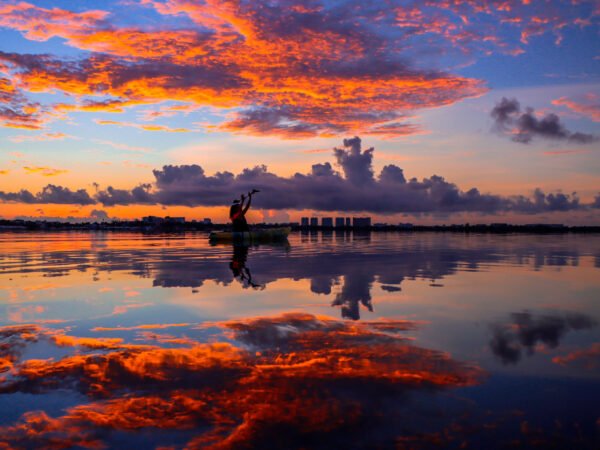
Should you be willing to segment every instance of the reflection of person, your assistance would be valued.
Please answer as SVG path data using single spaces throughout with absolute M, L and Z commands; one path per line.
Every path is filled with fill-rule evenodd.
M 264 289 L 265 285 L 258 284 L 253 282 L 251 272 L 246 266 L 246 264 L 249 248 L 248 246 L 240 245 L 234 245 L 234 249 L 231 262 L 229 266 L 232 271 L 234 278 L 238 279 L 244 287 L 250 286 L 256 289 Z
M 243 193 L 240 197 L 240 200 L 235 199 L 232 204 L 229 215 L 233 225 L 233 232 L 248 232 L 249 228 L 246 220 L 245 215 L 251 205 L 252 195 L 258 191 L 255 189 L 249 192 L 247 197 Z M 246 205 L 243 204 L 247 198 Z

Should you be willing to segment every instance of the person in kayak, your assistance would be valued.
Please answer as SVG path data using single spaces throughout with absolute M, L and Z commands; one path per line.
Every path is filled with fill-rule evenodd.
M 232 222 L 234 232 L 250 232 L 249 227 L 246 220 L 245 215 L 249 208 L 250 208 L 253 194 L 260 191 L 253 189 L 250 193 L 249 191 L 247 197 L 243 193 L 240 197 L 240 200 L 235 199 L 232 204 L 229 215 Z M 243 204 L 247 198 L 246 205 Z

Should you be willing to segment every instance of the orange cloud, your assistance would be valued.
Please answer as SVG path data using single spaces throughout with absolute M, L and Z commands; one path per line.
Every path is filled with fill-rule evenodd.
M 554 150 L 544 151 L 543 154 L 549 156 L 553 156 L 571 154 L 575 154 L 588 153 L 591 151 L 587 149 L 567 149 L 565 150 Z
M 12 322 L 24 322 L 24 316 L 30 317 L 45 312 L 45 307 L 40 305 L 29 305 L 31 306 L 26 306 L 14 308 L 9 308 L 7 315 L 7 318 Z
M 600 368 L 600 343 L 594 343 L 589 348 L 576 350 L 564 356 L 553 357 L 552 362 L 564 366 L 572 364 L 580 364 L 589 369 L 595 369 Z
M 0 76 L 0 101 L 4 104 L 0 108 L 0 125 L 11 128 L 33 130 L 41 129 L 46 120 L 43 116 L 43 110 L 40 104 L 28 101 L 20 89 L 13 84 L 13 80 Z M 0 74 L 2 71 L 3 66 L 0 62 Z
M 107 17 L 108 12 L 96 10 L 92 10 L 81 13 L 76 13 L 58 8 L 46 9 L 23 1 L 16 3 L 9 3 L 0 7 L 0 26 L 15 29 L 20 31 L 29 39 L 33 40 L 44 41 L 56 36 L 64 36 L 65 30 L 69 30 L 76 33 L 92 30 L 98 25 Z
M 590 93 L 585 96 L 584 101 L 577 101 L 564 97 L 559 98 L 552 101 L 553 105 L 565 106 L 571 110 L 592 120 L 595 122 L 600 122 L 600 96 L 594 93 Z
M 82 102 L 73 104 L 61 103 L 56 104 L 53 106 L 53 110 L 59 113 L 68 112 L 100 112 L 123 113 L 127 107 L 143 104 L 142 102 L 131 100 L 126 101 L 124 100 L 98 100 L 88 99 Z
M 21 135 L 13 136 L 9 137 L 9 140 L 16 143 L 29 142 L 35 142 L 55 140 L 63 140 L 67 138 L 72 138 L 74 137 L 60 132 L 55 133 L 45 133 L 38 135 L 33 136 L 25 135 Z
M 153 346 L 141 345 L 123 344 L 123 339 L 117 338 L 103 338 L 75 337 L 62 334 L 58 334 L 51 337 L 55 345 L 62 347 L 74 347 L 76 346 L 85 347 L 89 349 L 126 349 L 133 350 L 154 348 Z
M 126 303 L 128 304 L 120 305 L 116 306 L 113 308 L 112 315 L 118 315 L 127 313 L 130 309 L 135 309 L 147 307 L 152 305 L 152 303 Z
M 403 62 L 371 61 L 372 56 L 387 51 L 390 43 L 365 28 L 357 28 L 353 33 L 337 24 L 339 20 L 350 21 L 347 17 L 331 17 L 318 9 L 294 8 L 291 21 L 297 21 L 284 33 L 279 18 L 264 16 L 262 12 L 234 1 L 197 3 L 180 0 L 165 3 L 145 2 L 164 15 L 185 14 L 195 23 L 195 29 L 165 30 L 145 30 L 107 26 L 107 14 L 96 10 L 78 14 L 56 9 L 51 11 L 24 3 L 20 8 L 8 8 L 2 25 L 22 31 L 29 39 L 47 39 L 53 36 L 64 37 L 69 45 L 92 52 L 100 52 L 79 63 L 72 64 L 47 57 L 36 58 L 35 63 L 25 56 L 4 53 L 0 57 L 6 65 L 13 68 L 12 75 L 24 89 L 34 92 L 62 91 L 77 96 L 109 96 L 130 105 L 137 103 L 155 103 L 172 100 L 190 103 L 195 107 L 245 108 L 217 129 L 256 135 L 272 134 L 287 138 L 326 136 L 349 131 L 395 136 L 410 134 L 418 129 L 414 126 L 392 122 L 401 117 L 400 110 L 447 105 L 486 91 L 479 81 L 442 73 L 424 72 L 407 68 Z M 190 131 L 182 128 L 99 121 L 98 124 L 130 126 L 149 131 Z M 323 26 L 313 27 L 304 15 L 323 14 Z M 46 23 L 33 33 L 25 22 L 29 15 L 33 26 L 43 19 Z M 85 110 L 85 106 L 70 106 L 56 105 L 56 111 Z M 158 112 L 156 116 L 172 113 L 172 109 Z M 123 105 L 117 104 L 115 112 L 120 111 Z M 71 27 L 64 24 L 79 21 Z
M 95 332 L 104 331 L 119 331 L 140 330 L 163 329 L 167 328 L 176 327 L 187 327 L 192 324 L 186 323 L 179 323 L 175 324 L 145 324 L 127 327 L 95 327 L 90 330 Z
M 60 103 L 47 110 L 30 103 L 31 115 L 16 109 L 12 118 L 2 119 L 4 126 L 40 128 L 44 121 L 70 111 L 122 112 L 125 107 L 174 101 L 187 103 L 188 112 L 202 107 L 227 108 L 230 118 L 210 129 L 247 134 L 299 138 L 347 133 L 372 134 L 392 138 L 421 132 L 418 126 L 403 122 L 407 111 L 448 105 L 487 91 L 481 81 L 427 68 L 422 56 L 453 54 L 468 60 L 475 54 L 489 55 L 494 52 L 517 55 L 532 36 L 553 33 L 559 43 L 564 26 L 587 26 L 584 8 L 573 8 L 559 15 L 555 9 L 523 2 L 455 0 L 425 2 L 428 12 L 417 1 L 393 8 L 386 6 L 367 8 L 357 2 L 344 9 L 295 2 L 271 3 L 269 8 L 237 0 L 208 0 L 202 3 L 188 0 L 145 0 L 129 8 L 147 7 L 162 15 L 185 18 L 185 26 L 148 28 L 116 25 L 107 11 L 73 12 L 58 8 L 46 9 L 24 2 L 0 7 L 0 26 L 20 31 L 28 39 L 41 41 L 60 36 L 68 45 L 90 53 L 87 58 L 75 61 L 46 56 L 0 53 L 0 65 L 20 89 L 35 92 L 63 92 L 77 99 L 73 105 Z M 174 106 L 146 112 L 145 121 L 176 114 Z M 119 123 L 149 131 L 190 131 L 166 126 Z M 521 36 L 511 41 L 504 36 Z
M 100 125 L 114 125 L 119 126 L 132 127 L 148 131 L 176 132 L 191 132 L 191 130 L 184 128 L 172 128 L 167 126 L 159 125 L 138 124 L 127 122 L 122 122 L 110 120 L 95 120 L 96 123 Z
M 58 169 L 47 167 L 34 167 L 24 166 L 23 168 L 27 174 L 39 174 L 46 177 L 55 176 L 68 172 L 68 170 Z

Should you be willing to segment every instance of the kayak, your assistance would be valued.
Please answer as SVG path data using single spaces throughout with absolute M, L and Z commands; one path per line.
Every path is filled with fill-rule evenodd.
M 246 243 L 257 242 L 282 241 L 287 239 L 287 237 L 291 231 L 291 227 L 286 227 L 282 228 L 277 228 L 263 229 L 246 232 L 241 232 L 221 231 L 211 232 L 209 236 L 209 241 L 214 242 L 242 242 Z

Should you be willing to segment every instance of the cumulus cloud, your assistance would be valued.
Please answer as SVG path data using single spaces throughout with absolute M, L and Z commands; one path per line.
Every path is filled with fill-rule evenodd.
M 513 141 L 525 144 L 529 143 L 536 137 L 554 140 L 560 140 L 580 144 L 588 144 L 599 140 L 599 136 L 578 132 L 573 132 L 567 129 L 556 114 L 550 113 L 540 118 L 537 117 L 533 108 L 529 107 L 525 108 L 525 112 L 522 112 L 520 104 L 516 99 L 512 99 L 502 98 L 491 111 L 491 116 L 495 122 L 495 127 L 497 131 L 511 135 Z
M 90 218 L 93 219 L 97 221 L 105 221 L 109 219 L 109 215 L 106 211 L 97 209 L 93 209 L 90 213 Z
M 47 203 L 60 204 L 66 204 L 89 205 L 97 203 L 84 188 L 74 191 L 66 187 L 49 184 L 35 195 L 27 190 L 23 190 L 16 192 L 8 192 L 0 191 L 0 200 L 4 202 L 12 202 L 32 204 L 43 204 Z
M 372 165 L 375 149 L 362 150 L 360 137 L 344 140 L 344 147 L 333 149 L 340 172 L 329 162 L 313 165 L 310 174 L 297 173 L 287 178 L 272 173 L 264 166 L 244 169 L 241 173 L 221 172 L 209 176 L 199 165 L 168 165 L 153 171 L 155 178 L 154 188 L 150 193 L 149 188 L 142 191 L 144 203 L 156 202 L 163 205 L 210 206 L 228 205 L 235 194 L 256 188 L 262 191 L 256 196 L 254 205 L 258 208 L 269 209 L 309 209 L 327 211 L 366 211 L 382 213 L 416 213 L 468 211 L 486 213 L 509 211 L 529 213 L 572 210 L 582 207 L 576 194 L 552 193 L 548 195 L 537 189 L 532 198 L 524 196 L 506 197 L 482 193 L 476 187 L 463 192 L 454 184 L 437 175 L 419 180 L 415 178 L 407 180 L 402 169 L 394 165 L 386 165 L 376 177 Z M 98 192 L 97 199 L 106 205 L 135 203 L 133 192 L 110 189 Z
M 218 206 L 229 205 L 232 199 L 241 192 L 247 192 L 255 188 L 261 191 L 255 198 L 253 205 L 258 209 L 273 210 L 291 209 L 296 210 L 309 209 L 323 211 L 363 211 L 386 214 L 403 213 L 440 213 L 473 212 L 486 213 L 513 212 L 531 214 L 553 211 L 583 210 L 596 204 L 582 204 L 576 193 L 545 193 L 538 189 L 530 196 L 523 195 L 508 197 L 481 192 L 476 188 L 465 190 L 437 175 L 419 180 L 415 178 L 407 179 L 402 169 L 395 165 L 385 165 L 378 175 L 373 170 L 374 148 L 362 150 L 360 137 L 344 140 L 344 147 L 332 150 L 337 164 L 327 162 L 314 164 L 308 174 L 297 173 L 289 177 L 283 177 L 271 172 L 263 165 L 244 169 L 237 175 L 226 171 L 208 175 L 200 165 L 167 165 L 153 171 L 155 183 L 145 183 L 131 189 L 119 189 L 111 186 L 97 191 L 93 198 L 83 189 L 74 192 L 56 185 L 48 185 L 42 192 L 35 194 L 25 190 L 18 192 L 0 192 L 0 200 L 5 201 L 29 203 L 61 203 L 88 204 L 99 203 L 105 206 L 140 204 L 149 204 L 195 206 Z
M 95 198 L 97 201 L 105 206 L 113 206 L 118 204 L 122 205 L 137 204 L 155 204 L 156 202 L 152 194 L 148 191 L 152 188 L 150 184 L 142 184 L 130 190 L 117 189 L 110 186 L 105 190 L 96 193 Z

